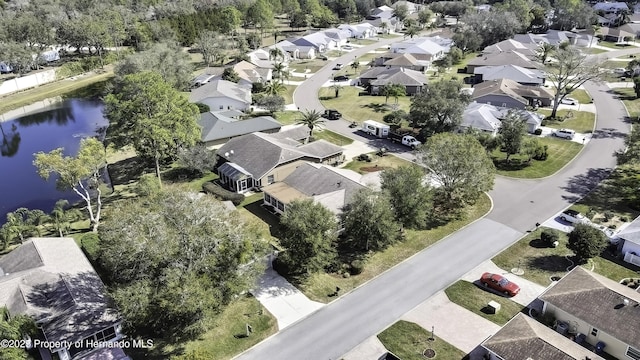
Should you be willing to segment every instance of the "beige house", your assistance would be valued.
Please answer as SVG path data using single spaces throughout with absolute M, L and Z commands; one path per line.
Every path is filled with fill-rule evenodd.
M 258 132 L 233 138 L 217 151 L 218 162 L 216 167 L 216 171 L 220 177 L 220 182 L 233 192 L 243 193 L 253 189 L 259 189 L 284 179 L 298 167 L 305 162 L 310 162 L 329 165 L 336 165 L 344 161 L 343 149 L 337 145 L 321 140 L 305 143 L 309 136 L 309 129 L 305 126 L 301 125 L 285 131 L 269 134 Z
M 609 279 L 577 266 L 557 283 L 546 290 L 539 298 L 544 303 L 542 311 L 546 314 L 552 314 L 556 320 L 556 331 L 575 336 L 577 341 L 585 343 L 619 359 L 627 359 L 640 360 L 640 293 Z

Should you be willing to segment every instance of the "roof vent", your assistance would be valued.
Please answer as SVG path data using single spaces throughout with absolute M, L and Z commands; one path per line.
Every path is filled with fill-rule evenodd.
M 623 300 L 624 307 L 625 306 L 629 306 L 630 302 L 630 300 L 626 298 Z

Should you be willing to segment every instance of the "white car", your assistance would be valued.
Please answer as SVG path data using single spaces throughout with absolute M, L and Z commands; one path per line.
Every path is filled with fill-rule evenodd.
M 341 49 L 347 50 L 351 50 L 354 48 L 350 45 L 345 45 L 341 47 L 343 48 Z
M 614 70 L 613 68 L 613 73 L 620 75 L 624 75 L 627 71 L 627 69 L 623 68 L 615 68 Z
M 557 137 L 567 139 L 572 141 L 575 135 L 575 131 L 570 129 L 559 129 L 552 133 L 552 135 Z
M 564 221 L 572 224 L 577 223 L 587 223 L 587 220 L 585 216 L 574 210 L 568 209 L 567 209 L 559 215 L 560 219 Z
M 565 97 L 565 98 L 561 100 L 561 104 L 572 105 L 577 105 L 578 103 L 579 102 L 575 99 L 569 97 Z

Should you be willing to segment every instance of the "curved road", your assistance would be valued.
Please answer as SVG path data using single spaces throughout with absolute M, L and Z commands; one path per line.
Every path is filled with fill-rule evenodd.
M 494 189 L 490 194 L 495 205 L 488 215 L 426 249 L 365 284 L 255 346 L 237 357 L 239 359 L 293 359 L 318 360 L 337 359 L 363 341 L 389 326 L 404 314 L 453 282 L 485 260 L 490 258 L 516 241 L 537 222 L 542 222 L 585 194 L 610 172 L 615 165 L 614 151 L 622 148 L 630 125 L 625 121 L 626 112 L 622 104 L 611 96 L 606 86 L 590 83 L 585 86 L 592 96 L 598 112 L 597 125 L 593 138 L 575 160 L 552 177 L 536 180 L 519 180 L 497 177 Z M 300 86 L 294 96 L 301 109 L 322 109 L 316 95 L 318 89 L 331 73 L 331 66 L 327 66 Z M 381 44 L 355 51 L 333 62 L 345 62 L 360 51 L 365 52 Z M 628 54 L 628 50 L 611 53 L 610 56 Z M 347 128 L 349 137 L 358 137 Z

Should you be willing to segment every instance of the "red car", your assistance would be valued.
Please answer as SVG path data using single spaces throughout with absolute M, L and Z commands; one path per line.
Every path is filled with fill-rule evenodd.
M 480 280 L 483 286 L 491 288 L 504 294 L 508 296 L 514 296 L 518 294 L 520 290 L 520 287 L 499 274 L 495 274 L 486 272 L 482 276 Z

